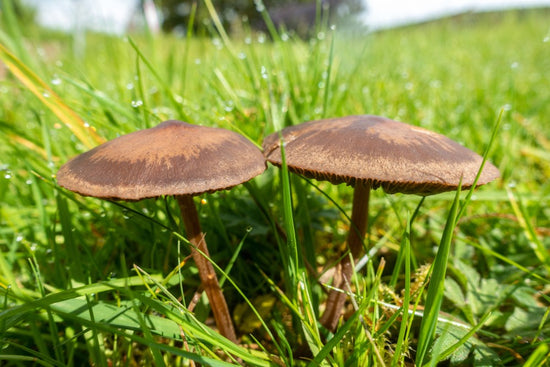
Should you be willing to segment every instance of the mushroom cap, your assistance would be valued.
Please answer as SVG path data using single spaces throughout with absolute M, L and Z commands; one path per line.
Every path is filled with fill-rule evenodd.
M 240 134 L 224 129 L 199 126 L 173 120 L 164 122 L 152 128 L 138 131 L 116 138 L 101 145 L 70 160 L 60 168 L 57 174 L 57 181 L 60 186 L 83 195 L 107 199 L 136 200 L 164 195 L 194 195 L 226 189 L 249 180 L 265 171 L 266 163 L 260 149 Z
M 306 122 L 301 124 L 285 128 L 281 132 L 284 143 L 285 158 L 289 170 L 307 177 L 330 182 L 336 184 L 344 183 L 354 186 L 359 183 L 370 184 L 373 189 L 381 187 L 388 193 L 412 193 L 422 195 L 428 195 L 457 189 L 462 176 L 462 188 L 468 188 L 472 186 L 482 161 L 482 157 L 452 140 L 444 136 L 425 129 L 377 116 L 360 115 Z M 263 144 L 264 154 L 268 161 L 276 165 L 282 165 L 279 132 L 266 137 Z M 499 177 L 499 170 L 487 161 L 476 185 L 483 185 Z

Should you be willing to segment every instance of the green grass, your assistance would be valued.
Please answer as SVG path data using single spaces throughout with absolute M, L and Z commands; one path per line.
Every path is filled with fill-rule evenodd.
M 124 365 L 187 365 L 191 359 L 204 365 L 359 365 L 364 366 L 418 364 L 536 366 L 548 364 L 550 240 L 550 129 L 550 29 L 547 10 L 462 16 L 422 25 L 361 35 L 326 28 L 309 41 L 282 34 L 272 40 L 246 31 L 238 38 L 230 38 L 212 28 L 212 38 L 135 35 L 120 38 L 88 33 L 85 46 L 66 36 L 19 24 L 6 7 L 0 27 L 0 361 L 7 366 Z M 425 198 L 372 192 L 368 239 L 369 259 L 353 279 L 348 315 L 333 335 L 316 323 L 324 307 L 325 294 L 319 282 L 343 254 L 352 188 L 308 181 L 273 167 L 252 181 L 231 190 L 202 196 L 198 207 L 209 248 L 223 281 L 223 287 L 242 342 L 236 346 L 214 332 L 206 298 L 194 299 L 200 282 L 178 219 L 176 204 L 170 198 L 128 203 L 113 203 L 79 196 L 57 187 L 54 173 L 66 160 L 108 139 L 170 119 L 236 130 L 260 145 L 264 136 L 286 126 L 318 118 L 365 113 L 381 115 L 438 131 L 484 155 L 499 167 L 503 178 L 471 193 L 448 193 Z

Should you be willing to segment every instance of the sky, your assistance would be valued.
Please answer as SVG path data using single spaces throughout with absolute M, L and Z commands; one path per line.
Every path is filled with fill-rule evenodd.
M 500 10 L 512 8 L 531 7 L 546 7 L 550 6 L 550 0 L 448 0 L 444 1 L 438 0 L 418 0 L 414 1 L 402 0 L 366 0 L 367 6 L 367 11 L 364 16 L 365 23 L 370 27 L 376 29 L 408 24 L 437 18 L 442 16 L 446 16 L 471 11 L 481 11 Z
M 468 11 L 482 11 L 522 7 L 550 6 L 550 0 L 428 0 L 365 0 L 367 9 L 363 17 L 364 22 L 372 29 L 388 28 L 394 26 L 413 23 Z M 37 21 L 45 26 L 70 31 L 82 27 L 88 29 L 110 33 L 119 34 L 124 33 L 131 19 L 132 11 L 137 6 L 138 0 L 25 0 L 28 4 L 33 4 L 38 8 Z

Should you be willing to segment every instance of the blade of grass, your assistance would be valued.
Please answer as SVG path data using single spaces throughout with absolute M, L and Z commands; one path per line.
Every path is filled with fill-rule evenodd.
M 30 69 L 13 54 L 2 45 L 0 43 L 0 58 L 8 67 L 13 75 L 32 93 L 51 111 L 67 126 L 80 142 L 88 148 L 91 148 L 105 141 L 95 133 L 94 128 L 88 125 L 68 106 L 67 106 L 57 94 Z
M 52 313 L 48 309 L 47 314 L 48 325 L 50 330 L 50 334 L 55 337 L 52 338 L 54 349 L 54 354 L 57 361 L 65 362 L 65 360 L 61 351 L 60 343 L 58 338 L 59 332 Z M 29 259 L 29 264 L 31 268 L 33 273 L 39 290 L 43 297 L 45 295 L 45 291 L 42 279 L 38 265 L 33 253 L 32 259 Z M 46 348 L 43 352 L 47 352 Z
M 144 82 L 143 77 L 141 71 L 140 62 L 140 58 L 139 54 L 136 54 L 135 65 L 136 73 L 137 89 L 137 93 L 136 100 L 132 102 L 132 106 L 141 110 L 141 114 L 142 116 L 143 122 L 141 126 L 142 129 L 151 127 L 149 121 L 149 114 L 147 110 L 147 103 L 146 96 L 144 92 Z
M 545 365 L 550 360 L 549 345 L 550 344 L 542 343 L 535 350 L 524 363 L 523 367 L 537 367 Z
M 403 241 L 398 252 L 396 262 L 389 285 L 393 289 L 397 283 L 402 264 L 403 264 L 405 253 L 403 246 Z M 411 234 L 410 229 L 412 223 L 418 214 L 421 206 L 425 199 L 424 195 L 419 202 L 411 218 L 407 222 L 406 228 L 404 235 L 406 234 L 410 237 L 407 241 L 410 248 L 410 238 Z M 409 256 L 411 256 L 410 249 L 409 247 Z
M 548 256 L 548 252 L 545 246 L 537 234 L 530 218 L 529 212 L 525 207 L 518 193 L 515 194 L 508 186 L 506 190 L 508 194 L 510 204 L 517 218 L 519 223 L 531 245 L 531 247 L 535 255 L 544 266 L 549 273 L 550 271 L 550 257 Z
M 439 313 L 444 295 L 444 283 L 449 255 L 454 231 L 456 224 L 459 209 L 460 187 L 456 193 L 454 200 L 449 213 L 436 257 L 432 267 L 432 272 L 428 288 L 425 308 L 418 335 L 418 339 L 417 354 L 415 360 L 416 365 L 422 366 L 434 338 Z
M 89 346 L 92 350 L 90 354 L 92 355 L 93 362 L 101 367 L 107 367 L 107 362 L 104 349 L 102 350 L 103 344 L 98 332 L 94 327 L 89 330 L 91 330 L 91 335 L 87 332 L 85 336 Z M 91 295 L 87 294 L 84 298 L 83 305 L 84 313 L 88 316 L 90 320 L 94 325 L 98 323 L 96 319 L 94 309 L 92 306 Z M 47 311 L 51 313 L 50 308 L 47 308 Z
M 328 63 L 324 83 L 324 87 L 323 108 L 321 118 L 326 118 L 328 110 L 329 102 L 329 98 L 331 83 L 330 85 L 331 80 L 331 76 L 334 60 L 334 49 L 335 37 L 334 32 L 331 32 L 331 40 L 329 54 L 328 59 Z
M 405 283 L 403 301 L 400 312 L 402 316 L 399 332 L 391 365 L 394 366 L 403 365 L 405 353 L 402 353 L 402 350 L 406 350 L 408 345 L 405 335 L 407 329 L 409 312 L 408 312 L 410 303 L 411 291 L 411 259 L 410 252 L 411 254 L 410 241 L 410 226 L 412 221 L 412 217 L 407 223 L 405 231 L 403 234 L 399 253 L 402 253 L 401 258 L 405 265 L 405 272 L 404 277 Z
M 181 115 L 184 120 L 190 120 L 189 117 L 183 108 L 182 103 L 178 102 L 178 99 L 170 87 L 163 79 L 157 71 L 153 65 L 146 57 L 131 37 L 128 37 L 128 41 L 137 54 L 137 55 L 143 62 L 161 86 L 166 94 L 169 98 L 173 106 L 176 110 Z

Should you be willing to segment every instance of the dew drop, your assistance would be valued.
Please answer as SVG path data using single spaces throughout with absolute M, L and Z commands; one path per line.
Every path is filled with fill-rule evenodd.
M 4 175 L 4 178 L 7 179 L 11 179 L 12 177 L 12 175 L 8 173 Z
M 51 83 L 54 85 L 60 85 L 61 83 L 61 79 L 60 79 L 56 77 L 55 78 L 51 80 Z
M 28 185 L 31 185 L 33 183 L 31 179 L 29 179 L 24 182 Z
M 44 96 L 42 97 L 49 98 L 50 96 L 50 94 L 48 92 L 44 92 L 42 95 Z
M 218 38 L 214 38 L 212 41 L 213 45 L 218 49 L 221 49 L 222 47 L 222 43 L 220 39 Z
M 126 88 L 127 90 L 131 90 L 134 89 L 134 84 L 132 82 L 128 82 L 130 83 L 127 83 Z
M 256 9 L 257 12 L 261 12 L 265 11 L 265 7 L 263 3 L 264 2 L 259 1 L 255 1 Z
M 261 66 L 261 71 L 260 69 L 261 75 L 261 76 L 263 79 L 267 79 L 268 78 L 267 69 L 266 70 L 265 66 Z
M 132 107 L 137 108 L 143 105 L 143 101 L 139 100 L 135 100 L 137 101 L 132 101 L 131 103 Z

